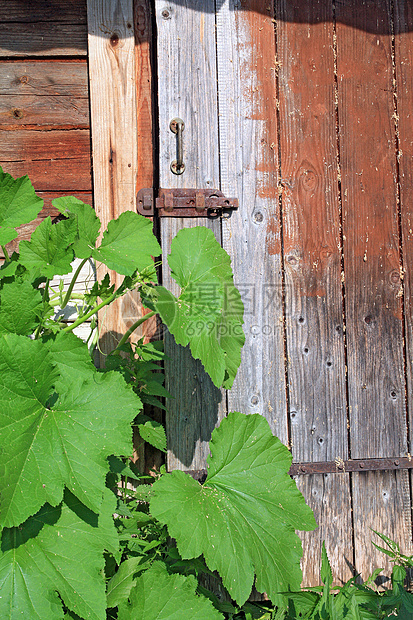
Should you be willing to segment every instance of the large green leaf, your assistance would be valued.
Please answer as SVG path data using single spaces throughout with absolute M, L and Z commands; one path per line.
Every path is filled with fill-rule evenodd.
M 0 334 L 9 333 L 14 333 L 24 335 L 28 335 L 32 333 L 38 324 L 38 317 L 41 312 L 43 307 L 42 296 L 39 290 L 34 289 L 30 282 L 19 282 L 15 281 L 6 285 L 0 292 Z
M 66 216 L 74 215 L 77 223 L 77 235 L 74 243 L 73 248 L 77 257 L 83 259 L 91 257 L 92 253 L 95 248 L 100 229 L 101 223 L 94 210 L 91 206 L 72 196 L 65 196 L 52 200 L 53 206 Z
M 215 609 L 210 601 L 204 597 L 196 595 L 197 580 L 192 576 L 185 577 L 177 574 L 169 575 L 165 566 L 160 562 L 155 562 L 150 569 L 137 579 L 136 584 L 130 595 L 130 605 L 120 605 L 119 610 L 119 620 L 222 620 L 224 616 Z
M 110 221 L 104 234 L 100 247 L 93 252 L 93 256 L 97 261 L 101 261 L 110 269 L 116 270 L 120 274 L 131 276 L 135 270 L 142 271 L 153 264 L 153 258 L 160 255 L 161 249 L 152 231 L 152 221 L 131 211 L 123 212 L 116 220 Z
M 49 216 L 36 228 L 33 233 L 30 241 L 24 240 L 20 242 L 20 261 L 28 270 L 36 272 L 51 279 L 56 275 L 64 275 L 71 272 L 71 262 L 73 259 L 73 251 L 70 247 L 76 238 L 77 226 L 75 218 L 61 221 L 53 225 Z
M 217 242 L 212 231 L 203 227 L 181 230 L 171 243 L 171 253 L 168 257 L 172 275 L 182 289 L 178 299 L 163 287 L 156 288 L 158 295 L 153 304 L 178 344 L 185 346 L 190 344 L 192 355 L 201 361 L 216 386 L 231 387 L 241 360 L 240 352 L 245 340 L 242 328 L 243 318 L 243 307 L 239 293 L 233 283 L 233 278 L 229 256 Z
M 15 179 L 10 175 L 4 172 L 0 166 L 0 245 L 4 245 L 17 237 L 16 227 L 31 221 L 36 218 L 43 205 L 43 200 L 36 195 L 33 187 L 28 176 Z
M 210 445 L 211 454 L 208 458 L 208 478 L 203 486 L 181 471 L 175 471 L 156 482 L 153 488 L 154 496 L 150 503 L 152 513 L 161 523 L 166 524 L 171 535 L 177 542 L 178 549 L 183 559 L 196 558 L 203 553 L 207 566 L 212 570 L 218 570 L 225 586 L 239 605 L 243 604 L 250 594 L 255 572 L 258 591 L 267 593 L 275 603 L 278 593 L 299 588 L 301 580 L 300 559 L 302 554 L 301 543 L 294 529 L 311 530 L 316 526 L 313 514 L 288 473 L 291 462 L 291 454 L 278 438 L 274 437 L 265 418 L 257 414 L 247 416 L 240 413 L 231 413 L 212 434 Z
M 117 372 L 99 373 L 92 367 L 88 373 L 85 365 L 76 377 L 72 368 L 60 363 L 57 369 L 48 346 L 39 341 L 33 341 L 25 337 L 11 334 L 0 337 L 0 444 L 2 448 L 0 456 L 1 524 L 9 527 L 17 525 L 33 514 L 46 502 L 55 505 L 61 501 L 65 485 L 90 509 L 99 512 L 104 489 L 105 475 L 108 470 L 107 457 L 111 454 L 132 454 L 130 424 L 141 408 L 140 400 Z
M 64 616 L 60 596 L 67 607 L 81 617 L 91 620 L 104 620 L 106 604 L 105 587 L 103 576 L 104 561 L 103 551 L 116 545 L 116 531 L 113 525 L 112 513 L 115 507 L 114 496 L 106 490 L 102 515 L 98 517 L 82 505 L 70 492 L 66 491 L 64 504 L 55 507 L 45 504 L 38 513 L 19 527 L 3 530 L 0 560 L 0 617 L 4 620 L 61 620 Z

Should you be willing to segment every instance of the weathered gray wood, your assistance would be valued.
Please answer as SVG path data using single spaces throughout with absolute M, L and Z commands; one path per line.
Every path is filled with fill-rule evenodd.
M 1 21 L 0 26 L 0 57 L 15 57 L 36 56 L 40 57 L 77 56 L 87 56 L 87 30 L 85 24 L 71 24 L 50 22 L 30 23 L 16 23 L 12 25 Z
M 0 95 L 0 128 L 13 128 L 21 126 L 34 125 L 38 128 L 44 126 L 50 127 L 57 126 L 67 126 L 79 128 L 89 128 L 89 110 L 87 97 L 72 99 L 74 98 L 65 96 L 55 97 L 23 96 L 19 95 L 5 96 Z
M 348 351 L 348 381 L 351 454 L 352 458 L 383 457 L 406 455 L 407 451 L 402 318 L 402 298 L 400 294 L 400 255 L 397 204 L 395 134 L 394 120 L 392 50 L 390 34 L 374 34 L 378 24 L 383 32 L 391 32 L 390 4 L 385 0 L 369 5 L 354 1 L 336 4 L 337 21 L 338 100 L 342 181 L 346 316 Z M 353 474 L 355 562 L 357 570 L 365 577 L 376 566 L 385 566 L 383 555 L 365 547 L 367 532 L 372 528 L 397 539 L 404 549 L 411 549 L 410 493 L 398 478 L 407 479 L 404 473 L 379 472 L 372 474 Z M 353 28 L 344 27 L 341 22 L 352 23 Z
M 264 15 L 260 14 L 265 3 L 257 0 L 247 2 L 241 11 L 237 2 L 220 3 L 217 15 L 217 34 L 221 181 L 223 193 L 240 199 L 239 211 L 223 222 L 223 234 L 224 246 L 231 256 L 235 279 L 243 298 L 246 341 L 242 354 L 242 363 L 233 387 L 228 395 L 229 410 L 262 414 L 268 421 L 272 430 L 284 443 L 288 444 L 284 361 L 280 221 L 277 184 L 278 160 L 276 104 L 274 23 L 271 11 Z
M 135 196 L 137 167 L 136 127 L 135 54 L 133 0 L 121 0 L 115 3 L 110 0 L 88 0 L 89 68 L 95 209 L 102 222 L 102 230 L 106 228 L 108 222 L 127 210 L 136 210 L 136 200 Z M 106 352 L 113 350 L 127 328 L 123 318 L 122 299 L 100 314 L 101 351 Z M 117 285 L 121 284 L 122 277 L 111 272 L 111 280 Z M 98 274 L 99 279 L 105 274 Z
M 64 96 L 83 99 L 88 97 L 88 75 L 86 59 L 79 60 L 53 61 L 27 61 L 23 62 L 17 61 L 2 62 L 0 66 L 0 95 L 15 95 L 20 96 L 29 95 L 41 97 L 53 97 Z
M 287 0 L 278 0 L 276 4 L 277 18 L 277 46 L 279 55 L 280 141 L 286 319 L 288 374 L 292 452 L 294 462 L 348 459 L 345 351 L 341 281 L 341 252 L 335 105 L 335 90 L 332 7 L 330 0 L 291 2 Z M 325 539 L 334 574 L 345 581 L 352 576 L 349 565 L 353 560 L 351 510 L 349 476 L 318 476 L 298 477 L 297 484 L 315 513 L 319 528 L 314 532 L 304 534 L 304 585 L 318 582 L 321 546 Z
M 190 7 L 169 4 L 163 0 L 157 0 L 155 4 L 158 33 L 158 75 L 160 143 L 160 183 L 162 187 L 180 187 L 219 188 L 216 70 L 214 1 L 195 0 Z M 194 361 L 188 352 L 175 344 L 167 334 L 165 342 L 166 352 L 169 358 L 165 363 L 166 387 L 175 398 L 168 401 L 167 423 L 168 441 L 168 468 L 173 469 L 198 469 L 204 467 L 207 453 L 207 443 L 213 430 L 225 413 L 225 396 L 214 387 L 199 362 Z M 168 253 L 172 239 L 182 227 L 209 224 L 219 240 L 220 236 L 220 223 L 209 223 L 202 219 L 186 220 L 164 218 L 161 224 L 162 247 L 164 256 Z M 183 118 L 185 125 L 183 135 L 186 170 L 182 176 L 176 176 L 171 173 L 170 164 L 176 157 L 176 138 L 169 128 L 169 123 L 175 117 Z M 163 283 L 176 294 L 177 288 L 164 263 L 163 272 Z

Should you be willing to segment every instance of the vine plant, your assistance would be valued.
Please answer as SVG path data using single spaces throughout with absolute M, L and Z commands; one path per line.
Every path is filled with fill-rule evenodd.
M 230 388 L 237 372 L 244 335 L 242 329 L 243 304 L 234 283 L 229 258 L 208 229 L 200 227 L 180 231 L 172 243 L 168 263 L 181 292 L 178 298 L 157 283 L 154 259 L 162 253 L 148 220 L 131 211 L 110 222 L 98 246 L 100 222 L 92 208 L 73 197 L 62 197 L 52 201 L 63 217 L 55 224 L 48 217 L 35 229 L 30 241 L 20 241 L 19 253 L 9 255 L 5 246 L 17 236 L 16 227 L 35 219 L 44 202 L 36 195 L 28 177 L 16 179 L 0 170 L 0 242 L 5 258 L 0 275 L 0 617 L 9 620 L 113 619 L 124 620 L 215 620 L 226 618 L 271 618 L 275 609 L 286 618 L 292 603 L 285 594 L 299 591 L 301 544 L 295 530 L 316 528 L 315 518 L 288 473 L 292 455 L 271 432 L 264 417 L 232 412 L 211 435 L 207 481 L 202 485 L 181 471 L 144 476 L 127 457 L 133 453 L 131 424 L 137 425 L 142 439 L 165 452 L 167 440 L 163 426 L 142 413 L 144 402 L 160 404 L 158 398 L 167 395 L 158 363 L 163 357 L 161 343 L 128 343 L 131 332 L 157 312 L 179 345 L 189 345 L 193 356 L 201 361 L 216 387 Z M 131 327 L 108 358 L 105 369 L 97 369 L 92 362 L 94 335 L 84 343 L 73 331 L 91 319 L 93 327 L 98 311 L 132 290 L 138 290 L 149 312 Z M 117 289 L 106 276 L 80 295 L 74 287 L 84 264 L 92 259 L 125 276 Z M 198 581 L 200 574 L 211 575 L 217 571 L 229 596 L 224 602 Z M 247 602 L 253 586 L 270 597 L 274 606 Z M 62 320 L 62 312 L 69 303 L 77 305 L 77 319 L 70 324 Z M 121 476 L 136 480 L 136 490 L 118 487 Z M 66 288 L 61 277 L 71 273 L 74 258 L 79 262 Z

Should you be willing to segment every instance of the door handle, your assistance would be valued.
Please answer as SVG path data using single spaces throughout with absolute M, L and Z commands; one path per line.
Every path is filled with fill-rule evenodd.
M 170 167 L 172 172 L 177 175 L 181 175 L 185 170 L 185 165 L 183 161 L 183 141 L 182 134 L 185 126 L 183 120 L 179 118 L 174 118 L 170 123 L 170 130 L 177 135 L 177 159 L 172 162 Z

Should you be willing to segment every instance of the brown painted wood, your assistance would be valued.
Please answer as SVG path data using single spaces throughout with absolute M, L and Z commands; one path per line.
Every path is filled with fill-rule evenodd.
M 310 0 L 278 0 L 277 5 L 277 38 L 279 69 L 281 185 L 282 199 L 289 404 L 293 462 L 348 459 L 344 332 L 341 281 L 340 220 L 338 189 L 333 30 L 331 1 L 325 0 L 315 3 Z M 322 541 L 325 540 L 334 575 L 346 580 L 352 576 L 347 562 L 352 562 L 352 527 L 349 477 L 347 473 L 343 478 L 332 475 L 302 477 L 297 479 L 298 486 L 314 511 L 319 527 L 316 531 L 303 534 L 303 568 L 305 585 L 315 584 L 318 579 Z
M 406 349 L 407 398 L 409 429 L 409 452 L 412 452 L 413 404 L 413 256 L 413 130 L 412 102 L 411 97 L 413 90 L 413 43 L 411 33 L 413 26 L 413 4 L 407 0 L 398 0 L 395 4 L 395 71 L 397 82 L 397 116 L 398 142 L 399 179 L 400 189 L 400 218 L 403 246 L 403 259 L 402 272 L 404 288 L 405 333 Z M 413 471 L 410 475 L 410 488 L 413 489 Z
M 341 178 L 342 186 L 347 341 L 348 345 L 348 380 L 351 458 L 383 457 L 407 454 L 403 345 L 402 304 L 400 281 L 400 255 L 397 204 L 397 167 L 393 99 L 393 84 L 390 7 L 386 0 L 363 4 L 354 0 L 337 4 L 337 51 Z M 406 479 L 406 472 L 377 472 L 371 475 L 353 473 L 353 492 L 355 555 L 356 568 L 365 576 L 376 566 L 384 566 L 384 557 L 370 546 L 371 527 L 395 539 L 406 549 L 411 548 L 411 523 L 409 490 L 401 481 Z M 345 27 L 340 22 L 352 23 L 352 28 Z M 378 30 L 387 34 L 373 34 Z
M 75 191 L 90 191 L 92 186 L 91 175 L 90 140 L 90 131 L 86 130 L 54 131 L 33 131 L 27 130 L 5 131 L 0 132 L 1 147 L 0 164 L 5 171 L 15 176 L 21 176 L 28 174 L 34 186 L 37 191 L 60 191 L 69 193 Z

